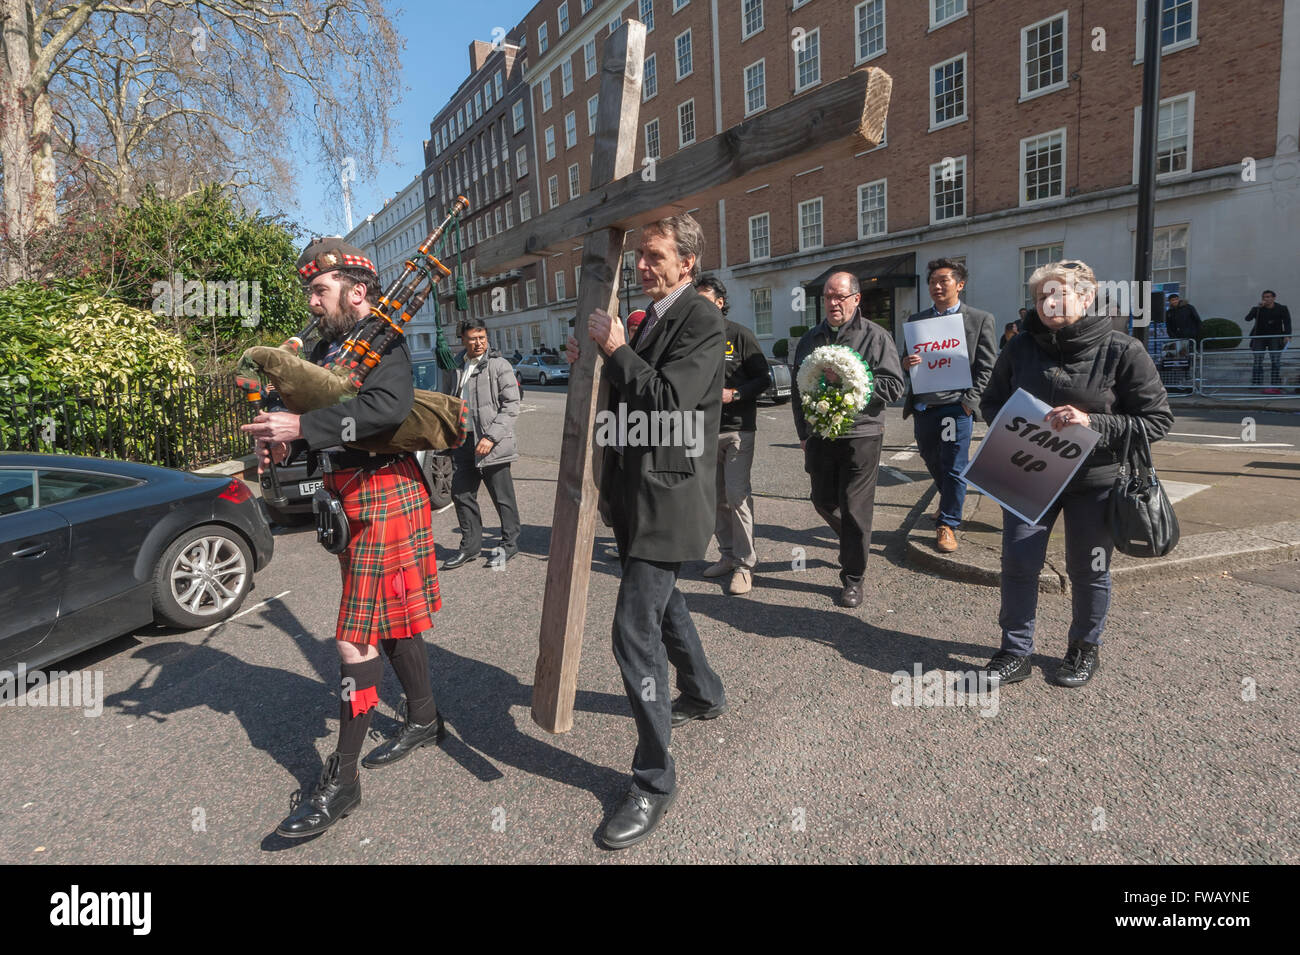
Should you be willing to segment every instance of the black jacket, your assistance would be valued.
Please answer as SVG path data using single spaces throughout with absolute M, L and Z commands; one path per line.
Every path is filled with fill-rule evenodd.
M 872 372 L 874 383 L 872 397 L 856 418 L 852 431 L 845 437 L 857 437 L 883 433 L 883 414 L 886 406 L 903 395 L 905 386 L 900 360 L 892 336 L 879 325 L 863 316 L 858 309 L 850 320 L 834 330 L 825 319 L 802 337 L 797 345 L 792 372 L 792 410 L 798 435 L 801 441 L 808 439 L 811 432 L 804 418 L 798 384 L 798 371 L 803 361 L 817 347 L 830 344 L 846 345 L 859 354 Z
M 1165 314 L 1165 326 L 1168 336 L 1173 339 L 1189 339 L 1200 340 L 1202 320 L 1194 306 L 1187 302 L 1181 302 L 1176 306 L 1167 307 Z
M 732 402 L 721 405 L 721 432 L 756 432 L 757 400 L 771 384 L 770 368 L 753 332 L 743 326 L 724 318 L 726 341 L 724 355 L 724 387 L 737 391 Z
M 616 536 L 627 542 L 626 556 L 652 561 L 675 562 L 704 558 L 713 533 L 715 518 L 716 437 L 719 432 L 725 335 L 721 313 L 710 301 L 688 287 L 635 347 L 625 344 L 604 360 L 604 376 L 611 384 L 608 410 L 618 416 L 619 404 L 626 404 L 626 414 L 677 413 L 685 430 L 690 415 L 695 449 L 676 439 L 624 448 L 621 469 L 615 467 L 620 456 L 615 448 L 605 445 L 599 493 L 615 524 Z
M 1261 306 L 1254 306 L 1244 319 L 1249 323 L 1255 323 L 1251 333 L 1251 338 L 1275 335 L 1291 335 L 1292 330 L 1291 319 L 1287 306 L 1275 303 L 1272 308 L 1266 309 Z
M 971 387 L 963 391 L 917 394 L 912 392 L 910 372 L 906 377 L 907 392 L 904 402 L 903 415 L 905 419 L 915 411 L 914 405 L 919 401 L 930 407 L 960 403 L 971 409 L 978 418 L 980 397 L 990 377 L 998 352 L 996 345 L 996 322 L 992 314 L 969 306 L 963 302 L 958 313 L 962 316 L 972 381 Z M 934 307 L 908 317 L 908 323 L 939 316 Z
M 1102 437 L 1073 480 L 1070 487 L 1099 487 L 1109 485 L 1114 479 L 1127 425 L 1124 415 L 1142 418 L 1152 442 L 1167 434 L 1174 420 L 1165 390 L 1153 362 L 1139 341 L 1111 328 L 1111 319 L 1105 315 L 1086 316 L 1058 331 L 1047 330 L 1036 313 L 1028 315 L 1022 332 L 1011 340 L 999 356 L 981 402 L 981 414 L 990 422 L 1018 387 L 1053 407 L 1070 404 L 1089 414 L 1091 427 Z

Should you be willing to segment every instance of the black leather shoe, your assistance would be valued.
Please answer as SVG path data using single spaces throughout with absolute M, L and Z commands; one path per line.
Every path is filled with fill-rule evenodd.
M 1031 666 L 1027 655 L 1016 655 L 1001 649 L 992 659 L 986 668 L 989 685 L 995 687 L 1025 680 L 1031 675 Z
M 499 567 L 510 560 L 518 554 L 518 548 L 514 548 L 506 549 L 498 547 L 491 552 L 491 555 L 485 563 L 486 566 L 493 567 Z
M 705 720 L 713 719 L 722 715 L 727 711 L 727 705 L 725 701 L 715 706 L 702 705 L 684 696 L 680 696 L 672 705 L 671 725 L 675 728 L 696 719 Z
M 1066 687 L 1079 687 L 1090 681 L 1100 670 L 1099 649 L 1097 644 L 1082 641 L 1070 646 L 1055 676 L 1057 684 Z
M 302 838 L 315 835 L 325 830 L 360 806 L 361 800 L 361 789 L 359 776 L 350 782 L 343 782 L 338 779 L 340 765 L 338 752 L 329 755 L 317 789 L 295 811 L 278 826 L 276 832 L 285 838 Z
M 400 760 L 415 750 L 428 745 L 439 743 L 445 739 L 446 733 L 442 716 L 438 714 L 432 722 L 424 725 L 411 723 L 408 718 L 397 736 L 387 740 L 371 751 L 362 761 L 362 765 L 368 768 L 383 766 Z
M 629 847 L 643 840 L 650 835 L 674 800 L 676 792 L 664 795 L 646 796 L 631 789 L 618 809 L 606 824 L 600 835 L 601 842 L 608 848 L 617 849 Z
M 459 551 L 442 563 L 440 570 L 447 570 L 454 569 L 467 563 L 474 559 L 474 555 L 463 551 Z
M 860 583 L 850 581 L 845 584 L 839 598 L 839 605 L 846 608 L 855 608 L 861 605 L 863 597 Z

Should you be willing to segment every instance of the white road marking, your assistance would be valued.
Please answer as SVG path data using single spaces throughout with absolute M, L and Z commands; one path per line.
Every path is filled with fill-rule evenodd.
M 1258 448 L 1281 447 L 1294 447 L 1295 445 L 1288 443 L 1258 443 L 1232 442 L 1230 443 L 1212 443 L 1204 445 L 1208 447 L 1227 448 Z
M 209 632 L 223 625 L 250 613 L 264 606 L 272 601 L 277 600 L 291 592 L 290 590 L 286 590 L 253 606 L 248 608 L 221 622 L 205 628 L 204 632 Z
M 889 460 L 897 462 L 902 462 L 907 461 L 916 456 L 917 452 L 912 450 L 904 450 L 891 455 Z
M 1220 434 L 1185 433 L 1173 432 L 1168 432 L 1166 436 L 1185 436 L 1192 437 L 1215 438 L 1223 438 L 1227 436 Z
M 1210 485 L 1174 481 L 1162 480 L 1161 483 L 1170 502 L 1176 503 L 1210 487 Z

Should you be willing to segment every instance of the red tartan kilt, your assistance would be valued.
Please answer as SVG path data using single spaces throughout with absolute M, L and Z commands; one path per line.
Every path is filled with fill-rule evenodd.
M 327 487 L 341 497 L 351 533 L 350 545 L 339 557 L 342 576 L 342 595 L 335 638 L 341 641 L 375 646 L 380 639 L 414 637 L 433 627 L 432 615 L 441 607 L 429 498 L 415 456 L 408 456 L 376 472 L 341 471 L 323 476 Z

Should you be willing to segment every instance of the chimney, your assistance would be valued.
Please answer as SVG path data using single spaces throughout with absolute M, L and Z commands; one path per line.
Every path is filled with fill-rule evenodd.
M 477 72 L 484 64 L 489 55 L 494 51 L 492 44 L 481 40 L 475 40 L 470 43 L 469 49 L 470 69 L 471 73 Z

